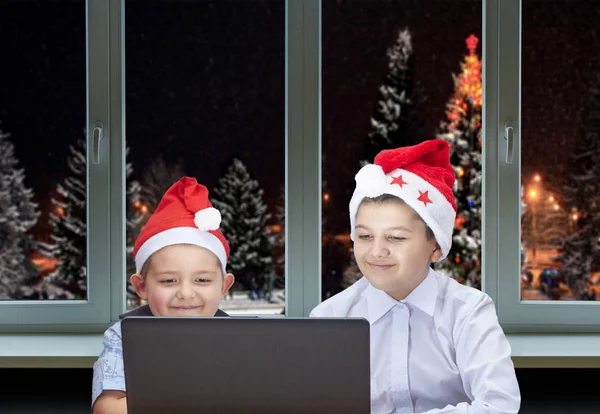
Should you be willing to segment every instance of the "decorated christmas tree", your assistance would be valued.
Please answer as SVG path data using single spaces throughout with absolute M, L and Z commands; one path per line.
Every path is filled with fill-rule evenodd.
M 478 38 L 472 34 L 466 40 L 468 52 L 461 64 L 461 72 L 457 75 L 453 75 L 455 90 L 447 105 L 447 118 L 441 125 L 438 137 L 447 141 L 451 147 L 451 162 L 454 168 L 456 179 L 454 191 L 457 204 L 457 214 L 453 236 L 453 245 L 446 260 L 439 264 L 438 268 L 460 282 L 481 289 L 481 186 L 482 182 L 481 159 L 482 88 L 481 61 L 476 53 Z

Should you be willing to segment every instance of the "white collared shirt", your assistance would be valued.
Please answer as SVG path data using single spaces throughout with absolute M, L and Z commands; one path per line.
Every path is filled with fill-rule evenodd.
M 371 414 L 406 413 L 451 414 L 505 414 L 518 413 L 520 405 L 520 393 L 511 356 L 510 346 L 498 322 L 493 302 L 485 293 L 463 285 L 430 269 L 424 281 L 402 301 L 397 301 L 383 291 L 374 288 L 364 277 L 347 289 L 317 306 L 310 315 L 314 317 L 363 317 L 370 321 L 371 368 Z

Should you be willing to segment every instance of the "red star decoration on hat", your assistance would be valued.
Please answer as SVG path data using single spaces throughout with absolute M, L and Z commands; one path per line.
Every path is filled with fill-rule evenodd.
M 419 190 L 420 195 L 417 200 L 423 202 L 425 206 L 426 207 L 428 203 L 432 203 L 433 202 L 429 199 L 428 192 L 428 191 L 423 192 Z
M 401 174 L 400 176 L 396 177 L 392 182 L 392 184 L 396 184 L 400 186 L 400 188 L 402 188 L 404 184 L 408 184 L 407 182 L 403 181 L 402 176 Z

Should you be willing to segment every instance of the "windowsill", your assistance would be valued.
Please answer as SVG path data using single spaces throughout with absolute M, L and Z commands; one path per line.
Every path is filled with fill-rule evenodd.
M 38 333 L 36 334 L 0 334 L 0 368 L 90 368 L 97 359 L 102 350 L 103 334 L 97 333 L 62 334 Z
M 600 334 L 508 334 L 507 336 L 511 345 L 513 357 L 600 357 Z
M 103 335 L 98 333 L 86 334 L 43 334 L 0 334 L 0 368 L 48 368 L 52 367 L 69 368 L 91 368 L 101 351 Z M 600 334 L 507 334 L 511 346 L 514 363 L 517 368 L 552 368 L 583 368 L 600 367 Z
M 600 368 L 600 334 L 507 334 L 511 347 L 513 359 L 516 368 Z

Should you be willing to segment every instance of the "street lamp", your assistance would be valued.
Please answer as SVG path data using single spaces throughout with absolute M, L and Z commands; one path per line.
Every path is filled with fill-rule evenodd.
M 537 225 L 536 221 L 537 211 L 537 202 L 539 193 L 538 192 L 537 183 L 541 182 L 541 177 L 539 174 L 535 174 L 533 179 L 534 181 L 534 188 L 530 189 L 529 193 L 529 197 L 531 201 L 532 224 L 531 235 L 531 239 L 532 259 L 535 259 L 536 255 L 537 239 Z
M 575 231 L 577 224 L 577 222 L 579 218 L 579 214 L 576 208 L 574 207 L 573 206 L 569 215 L 569 220 L 572 233 L 574 231 Z

